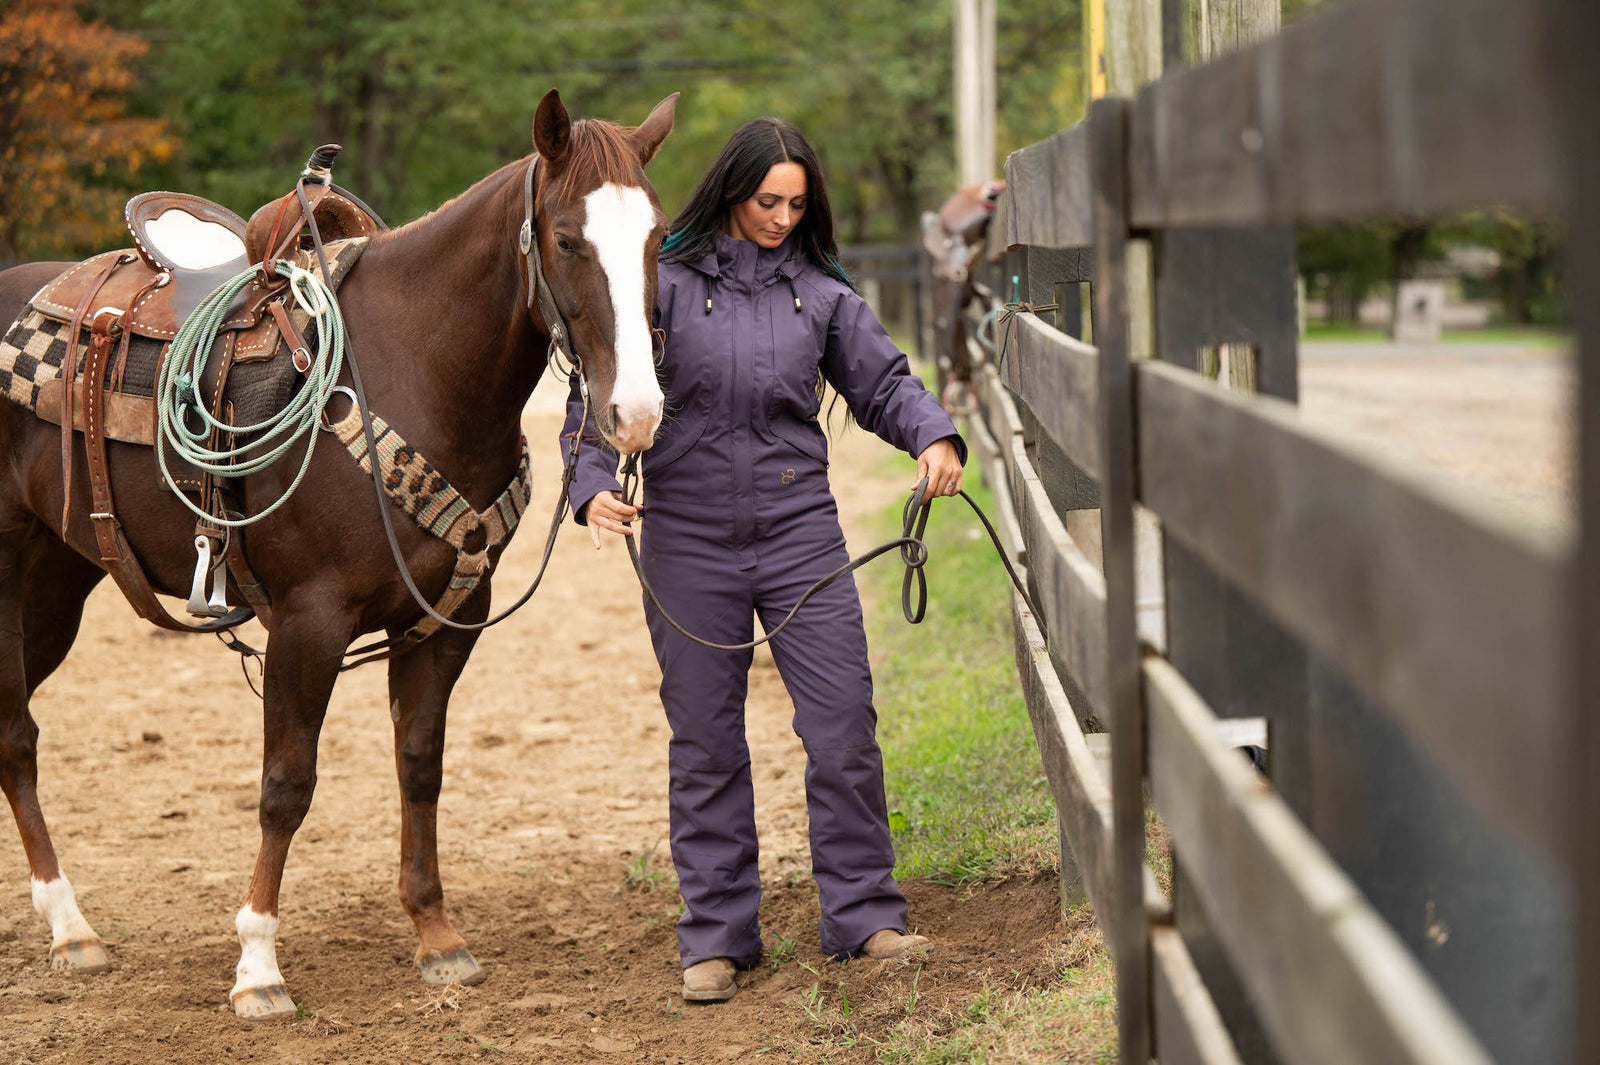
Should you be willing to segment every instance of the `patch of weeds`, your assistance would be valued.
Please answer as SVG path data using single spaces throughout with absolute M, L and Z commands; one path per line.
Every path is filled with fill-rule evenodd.
M 904 1011 L 907 1016 L 914 1015 L 919 999 L 919 984 L 922 967 L 918 966 L 913 974 L 911 986 L 904 1000 Z
M 764 948 L 763 955 L 766 962 L 774 971 L 795 958 L 797 947 L 795 939 L 775 933 L 772 944 Z
M 646 850 L 642 851 L 627 863 L 623 880 L 617 891 L 655 892 L 669 887 L 668 880 L 672 881 L 671 886 L 675 886 L 675 877 L 655 867 L 654 858 L 660 843 L 659 838 Z
M 1147 803 L 1145 818 L 1145 861 L 1152 871 L 1159 887 L 1167 899 L 1171 900 L 1173 896 L 1173 853 L 1170 833 L 1152 804 Z
M 975 1062 L 1014 1062 L 1043 1060 L 1114 1061 L 1116 1054 L 1116 1021 L 1114 972 L 1097 928 L 1087 924 L 1071 934 L 1068 941 L 1047 958 L 1045 972 L 1059 973 L 1059 979 L 1046 978 L 1042 985 L 1013 989 L 986 982 L 979 993 L 965 1001 L 933 1006 L 925 1002 L 889 1027 L 877 1052 L 877 1061 L 894 1065 L 954 1065 Z

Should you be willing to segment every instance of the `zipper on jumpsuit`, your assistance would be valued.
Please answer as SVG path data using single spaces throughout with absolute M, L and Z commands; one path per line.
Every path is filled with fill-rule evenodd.
M 732 335 L 731 426 L 729 441 L 732 450 L 734 546 L 739 569 L 744 572 L 754 569 L 758 561 L 755 549 L 754 447 L 751 438 L 751 404 L 755 383 L 753 341 L 755 336 L 757 291 L 755 280 L 757 256 L 752 253 L 757 245 L 741 242 L 735 257 L 733 292 L 734 298 L 728 301 L 734 316 Z

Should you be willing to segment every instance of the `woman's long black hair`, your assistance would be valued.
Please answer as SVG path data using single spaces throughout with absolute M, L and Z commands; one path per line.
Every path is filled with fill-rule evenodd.
M 801 254 L 814 265 L 847 285 L 852 284 L 838 260 L 831 210 L 821 169 L 812 147 L 795 127 L 779 118 L 769 117 L 750 121 L 732 135 L 673 222 L 663 248 L 663 258 L 669 261 L 689 261 L 715 249 L 717 235 L 726 230 L 731 208 L 754 195 L 773 166 L 789 161 L 800 165 L 806 174 L 807 206 L 792 235 Z

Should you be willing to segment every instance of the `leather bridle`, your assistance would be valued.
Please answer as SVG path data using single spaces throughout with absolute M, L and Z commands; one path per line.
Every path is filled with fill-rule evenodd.
M 536 592 L 548 567 L 555 541 L 568 509 L 570 487 L 576 473 L 579 450 L 590 413 L 588 385 L 582 373 L 582 361 L 571 346 L 569 328 L 555 303 L 542 269 L 535 224 L 534 203 L 539 155 L 535 155 L 526 169 L 523 184 L 524 218 L 518 236 L 518 247 L 526 262 L 529 292 L 527 306 L 530 312 L 537 308 L 550 337 L 547 355 L 550 365 L 576 380 L 583 400 L 583 419 L 577 432 L 573 434 L 565 461 L 558 499 L 547 536 L 538 573 L 522 596 L 498 615 L 477 623 L 457 622 L 437 612 L 419 590 L 407 566 L 397 538 L 378 462 L 371 463 L 372 480 L 387 541 L 403 582 L 417 605 L 440 625 L 463 631 L 482 630 L 499 623 L 524 606 Z M 353 649 L 347 655 L 360 657 L 340 667 L 344 670 L 404 653 L 423 639 L 409 632 Z M 377 455 L 372 419 L 357 365 L 347 341 L 347 359 L 368 455 Z M 318 257 L 326 276 L 327 268 L 322 241 L 310 209 L 306 213 Z

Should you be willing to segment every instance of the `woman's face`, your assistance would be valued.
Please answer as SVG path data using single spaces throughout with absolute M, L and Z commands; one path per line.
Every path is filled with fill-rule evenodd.
M 783 162 L 772 166 L 757 190 L 750 198 L 733 206 L 729 214 L 728 234 L 737 239 L 753 241 L 764 248 L 777 248 L 798 224 L 806 209 L 808 191 L 805 169 L 795 162 Z

